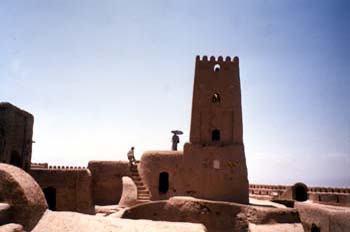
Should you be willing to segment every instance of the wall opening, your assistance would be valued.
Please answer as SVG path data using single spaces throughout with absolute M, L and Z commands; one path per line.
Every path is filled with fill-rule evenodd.
M 214 67 L 214 72 L 219 72 L 221 68 L 220 64 L 215 64 Z
M 220 141 L 220 130 L 216 129 L 212 131 L 212 141 Z
M 221 99 L 220 95 L 218 93 L 214 93 L 212 97 L 212 102 L 215 103 L 220 103 Z
M 48 188 L 44 188 L 43 190 L 48 206 L 49 209 L 55 211 L 56 209 L 56 189 L 53 187 L 46 187 Z
M 20 155 L 17 151 L 16 152 L 15 150 L 11 152 L 10 164 L 16 166 L 20 168 L 22 168 L 22 159 Z
M 302 183 L 297 183 L 293 185 L 293 196 L 294 200 L 299 201 L 306 201 L 308 198 L 308 189 L 306 185 Z
M 168 192 L 169 188 L 169 174 L 166 172 L 161 172 L 159 175 L 159 193 L 160 193 L 164 194 Z
M 319 227 L 313 223 L 311 227 L 311 232 L 320 232 L 321 231 L 320 228 L 321 227 Z

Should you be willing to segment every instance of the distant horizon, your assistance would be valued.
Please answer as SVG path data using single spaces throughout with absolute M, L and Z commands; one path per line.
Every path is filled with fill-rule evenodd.
M 189 138 L 195 56 L 239 56 L 242 97 L 243 135 L 250 183 L 292 184 L 300 181 L 309 185 L 334 186 L 350 186 L 350 0 L 326 0 L 317 2 L 288 0 L 282 1 L 232 1 L 224 0 L 216 2 L 198 0 L 169 2 L 159 1 L 132 3 L 110 0 L 101 2 L 71 1 L 13 1 L 0 2 L 0 51 L 0 101 L 7 101 L 33 114 L 35 118 L 34 126 L 32 162 L 47 162 L 51 165 L 84 166 L 91 160 L 126 160 L 126 152 L 134 145 L 137 159 L 146 150 L 169 150 L 171 145 L 171 130 L 180 129 L 185 133 L 180 138 L 180 149 Z

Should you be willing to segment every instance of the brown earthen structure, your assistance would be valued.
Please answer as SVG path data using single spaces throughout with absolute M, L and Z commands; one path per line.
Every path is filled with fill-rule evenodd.
M 15 166 L 19 167 L 28 171 L 30 167 L 31 162 L 32 148 L 32 142 L 33 126 L 34 120 L 33 116 L 29 113 L 20 109 L 9 103 L 0 103 L 0 162 L 11 164 Z
M 193 96 L 190 141 L 184 145 L 184 152 L 164 151 L 149 151 L 144 153 L 141 159 L 140 170 L 141 176 L 151 193 L 152 200 L 165 199 L 174 196 L 192 196 L 204 199 L 229 201 L 243 203 L 248 203 L 248 183 L 246 163 L 242 135 L 243 131 L 242 125 L 241 95 L 238 56 L 231 60 L 230 56 L 224 60 L 221 56 L 216 60 L 214 56 L 209 59 L 205 55 L 202 59 L 198 56 L 196 60 Z

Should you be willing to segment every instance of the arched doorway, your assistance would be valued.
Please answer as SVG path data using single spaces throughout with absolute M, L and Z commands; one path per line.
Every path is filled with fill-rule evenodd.
M 308 189 L 306 185 L 302 183 L 297 183 L 293 185 L 293 199 L 297 201 L 304 201 L 308 200 Z
M 48 188 L 44 188 L 43 191 L 48 205 L 49 209 L 55 211 L 56 209 L 56 189 L 53 187 L 46 187 Z
M 14 150 L 11 152 L 10 163 L 10 164 L 16 166 L 20 168 L 22 168 L 22 158 L 18 152 Z
M 164 194 L 168 192 L 169 188 L 169 174 L 166 172 L 161 172 L 159 175 L 159 193 Z
M 212 131 L 212 141 L 220 141 L 220 130 L 216 129 Z

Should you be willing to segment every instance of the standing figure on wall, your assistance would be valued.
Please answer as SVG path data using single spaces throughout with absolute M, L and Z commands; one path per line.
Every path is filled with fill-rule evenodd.
M 136 164 L 136 160 L 134 156 L 134 147 L 130 147 L 132 148 L 128 151 L 127 155 L 129 162 L 130 166 L 132 166 Z
M 172 139 L 172 149 L 173 151 L 177 151 L 177 145 L 180 141 L 179 136 L 177 136 L 183 134 L 183 132 L 179 130 L 174 130 L 170 132 L 174 133 L 173 134 Z

